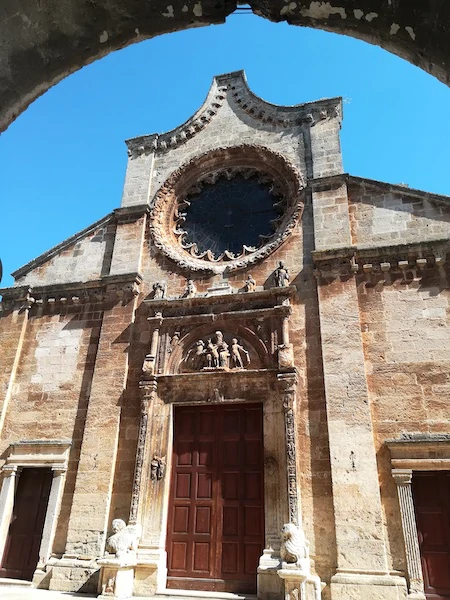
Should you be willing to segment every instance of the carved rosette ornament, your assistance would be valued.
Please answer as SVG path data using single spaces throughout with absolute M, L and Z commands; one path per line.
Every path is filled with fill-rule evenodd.
M 194 158 L 171 175 L 157 193 L 150 217 L 150 230 L 154 245 L 180 267 L 191 272 L 220 273 L 242 269 L 266 257 L 282 244 L 292 232 L 299 220 L 303 210 L 302 191 L 305 185 L 301 175 L 282 155 L 266 148 L 254 145 L 242 145 L 228 148 L 219 148 Z M 194 227 L 190 230 L 187 226 L 192 210 L 190 197 L 200 194 L 204 186 L 214 186 L 221 178 L 230 181 L 237 177 L 243 180 L 254 179 L 256 187 L 266 186 L 268 195 L 277 199 L 272 205 L 274 216 L 270 219 L 271 226 L 249 245 L 244 232 L 241 241 L 235 230 L 242 225 L 242 216 L 234 215 L 233 222 L 227 225 L 234 244 L 233 249 L 219 246 L 215 248 L 208 247 L 208 239 L 202 239 L 202 248 L 198 246 L 198 239 L 193 232 L 199 230 Z M 203 213 L 208 213 L 204 205 Z

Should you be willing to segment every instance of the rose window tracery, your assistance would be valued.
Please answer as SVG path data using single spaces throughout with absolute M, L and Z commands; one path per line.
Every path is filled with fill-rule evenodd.
M 262 173 L 258 173 L 253 169 L 235 169 L 215 172 L 206 176 L 197 182 L 180 202 L 176 214 L 175 232 L 181 246 L 197 258 L 215 261 L 235 259 L 256 251 L 274 236 L 282 220 L 286 205 L 281 189 L 271 177 Z
M 153 244 L 183 269 L 208 273 L 219 273 L 241 269 L 267 256 L 282 244 L 294 229 L 302 213 L 304 183 L 300 174 L 285 157 L 266 148 L 248 145 L 229 148 L 220 148 L 196 157 L 171 175 L 157 193 L 150 217 L 150 228 Z

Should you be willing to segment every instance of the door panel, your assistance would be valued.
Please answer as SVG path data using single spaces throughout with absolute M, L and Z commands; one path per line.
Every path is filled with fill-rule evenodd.
M 168 527 L 168 587 L 222 591 L 237 591 L 251 593 L 256 592 L 256 570 L 264 544 L 262 405 L 215 405 L 204 407 L 179 407 L 175 410 L 173 467 Z
M 13 513 L 5 546 L 0 572 L 0 576 L 4 577 L 31 580 L 39 558 L 39 552 L 52 480 L 52 471 L 48 469 L 32 469 L 24 468 L 20 474 L 14 501 Z
M 450 599 L 450 472 L 434 472 L 414 473 L 412 483 L 415 510 L 426 596 L 431 600 Z

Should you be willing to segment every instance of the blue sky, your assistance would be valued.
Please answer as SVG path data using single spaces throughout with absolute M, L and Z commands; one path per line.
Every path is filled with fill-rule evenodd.
M 120 205 L 127 156 L 124 140 L 138 135 L 169 130 L 189 118 L 203 102 L 214 75 L 245 68 L 250 87 L 256 94 L 273 103 L 290 105 L 333 96 L 344 97 L 344 118 L 341 136 L 345 171 L 355 175 L 395 183 L 406 183 L 415 188 L 450 195 L 449 164 L 450 148 L 449 89 L 429 75 L 387 52 L 352 38 L 283 24 L 274 24 L 250 14 L 230 16 L 224 25 L 195 29 L 165 36 L 130 46 L 86 67 L 64 80 L 32 104 L 0 138 L 0 199 L 3 210 L 0 225 L 0 254 L 4 268 L 2 286 L 12 285 L 11 272 Z

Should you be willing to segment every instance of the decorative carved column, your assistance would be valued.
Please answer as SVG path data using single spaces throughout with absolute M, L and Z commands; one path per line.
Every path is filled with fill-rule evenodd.
M 416 600 L 425 600 L 423 576 L 421 562 L 413 499 L 411 486 L 412 474 L 412 470 L 396 470 L 392 472 L 397 487 L 397 491 L 399 500 L 405 546 L 409 588 L 409 593 L 408 598 Z
M 289 523 L 283 526 L 281 552 L 282 563 L 277 575 L 284 581 L 284 594 L 285 600 L 320 600 L 322 587 L 319 577 L 311 574 L 311 569 L 309 553 L 309 543 L 305 537 L 302 524 L 301 501 L 299 494 L 299 485 L 296 443 L 296 391 L 298 380 L 296 371 L 286 372 L 277 375 L 283 403 L 285 429 L 288 505 Z M 288 544 L 290 549 L 286 551 Z
M 297 467 L 295 425 L 295 414 L 297 375 L 295 372 L 278 374 L 278 380 L 281 390 L 284 412 L 285 435 L 287 470 L 288 498 L 288 506 L 289 522 L 296 524 L 301 526 L 301 513 L 299 504 L 298 493 Z
M 155 376 L 150 378 L 151 379 L 140 382 L 141 412 L 135 468 L 131 505 L 130 509 L 129 524 L 137 524 L 140 502 L 143 465 L 144 465 L 146 444 L 148 427 L 149 410 L 156 397 L 157 383 Z

